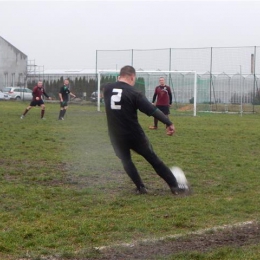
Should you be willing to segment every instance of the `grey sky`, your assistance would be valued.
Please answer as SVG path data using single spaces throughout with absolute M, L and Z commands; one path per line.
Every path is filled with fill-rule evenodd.
M 28 56 L 28 60 L 35 60 L 36 64 L 42 66 L 46 69 L 66 69 L 95 68 L 95 62 L 96 50 L 150 49 L 173 48 L 214 47 L 260 46 L 260 1 L 254 1 L 0 1 L 0 35 Z

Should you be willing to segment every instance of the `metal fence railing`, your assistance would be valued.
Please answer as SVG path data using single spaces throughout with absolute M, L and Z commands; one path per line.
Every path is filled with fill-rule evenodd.
M 95 69 L 88 71 L 84 70 L 77 72 L 55 73 L 45 73 L 41 76 L 45 82 L 48 89 L 54 93 L 60 84 L 61 78 L 70 78 L 73 90 L 79 96 L 86 92 L 88 96 L 97 89 L 97 72 L 100 70 L 114 70 L 119 71 L 122 66 L 129 65 L 134 66 L 136 70 L 141 71 L 196 71 L 197 75 L 197 94 L 198 110 L 215 111 L 235 111 L 243 109 L 245 111 L 252 112 L 256 112 L 256 106 L 260 105 L 260 92 L 259 88 L 260 80 L 260 46 L 251 46 L 247 47 L 216 47 L 194 48 L 177 48 L 159 49 L 141 50 L 137 49 L 121 50 L 96 50 L 96 64 Z M 158 82 L 155 77 L 152 84 L 146 80 L 145 85 L 147 97 L 151 99 L 150 95 Z M 192 96 L 191 90 L 189 94 L 183 93 L 180 103 L 188 103 Z M 33 83 L 39 76 L 32 73 L 28 77 L 28 83 Z M 173 89 L 176 88 L 176 82 L 173 80 L 167 82 Z M 177 90 L 180 92 L 182 87 L 179 78 Z M 189 75 L 182 75 L 183 79 L 188 80 Z M 184 85 L 183 89 L 188 89 L 187 85 Z
M 219 47 L 197 48 L 175 48 L 163 49 L 141 50 L 136 49 L 124 50 L 96 50 L 96 70 L 111 69 L 116 70 L 125 65 L 132 65 L 138 70 L 165 70 L 169 71 L 173 70 L 186 71 L 194 70 L 198 73 L 202 73 L 209 72 L 214 74 L 218 74 L 224 72 L 227 74 L 234 74 L 239 73 L 242 68 L 243 74 L 260 74 L 260 55 L 256 55 L 260 52 L 260 47 L 253 46 L 251 47 Z
M 174 48 L 162 49 L 140 50 L 136 49 L 124 50 L 96 50 L 96 71 L 109 69 L 118 70 L 125 65 L 133 65 L 137 70 L 180 71 L 196 71 L 198 76 L 198 96 L 198 103 L 211 105 L 206 109 L 213 110 L 219 109 L 229 111 L 237 105 L 244 106 L 246 111 L 255 111 L 255 105 L 260 104 L 259 80 L 260 76 L 260 46 L 250 46 L 248 47 L 218 47 L 196 48 Z

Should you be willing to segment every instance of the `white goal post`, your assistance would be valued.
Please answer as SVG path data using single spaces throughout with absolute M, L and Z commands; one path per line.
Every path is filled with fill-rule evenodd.
M 152 95 L 153 97 L 155 87 L 159 85 L 159 78 L 164 76 L 166 85 L 170 86 L 172 93 L 172 103 L 180 104 L 184 106 L 189 104 L 192 105 L 193 116 L 196 116 L 197 112 L 197 75 L 196 71 L 155 71 L 151 70 L 147 71 L 143 70 L 138 70 L 140 71 L 136 71 L 136 84 L 144 93 L 148 99 L 148 100 L 152 101 Z M 97 74 L 98 86 L 97 92 L 98 92 L 97 106 L 97 110 L 100 111 L 101 101 L 100 103 L 101 91 L 101 86 L 102 82 L 107 83 L 111 79 L 114 81 L 116 81 L 119 75 L 119 70 L 98 70 Z

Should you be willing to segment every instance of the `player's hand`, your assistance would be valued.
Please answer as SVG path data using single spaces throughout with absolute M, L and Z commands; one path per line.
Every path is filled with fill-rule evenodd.
M 166 133 L 168 136 L 172 136 L 175 132 L 175 128 L 174 125 L 171 125 L 166 128 Z
M 36 97 L 36 100 L 40 100 L 40 98 L 38 97 Z
M 52 100 L 52 97 L 47 98 L 50 100 Z

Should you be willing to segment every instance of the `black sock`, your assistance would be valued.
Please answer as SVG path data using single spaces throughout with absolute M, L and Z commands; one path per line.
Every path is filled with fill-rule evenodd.
M 63 112 L 62 115 L 63 119 L 64 118 L 66 111 L 66 109 L 65 109 L 61 112 Z
M 23 114 L 25 116 L 29 110 L 26 108 Z
M 63 110 L 60 110 L 59 115 L 59 119 L 62 118 Z

